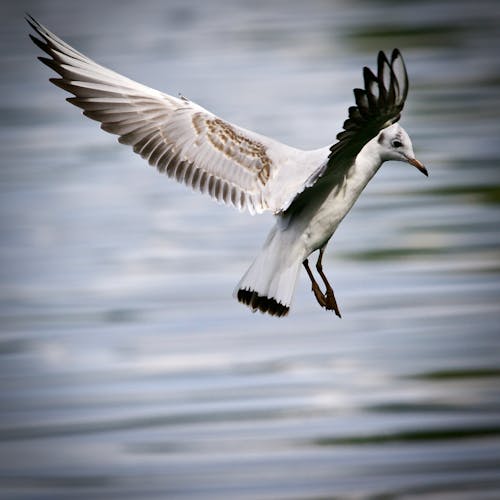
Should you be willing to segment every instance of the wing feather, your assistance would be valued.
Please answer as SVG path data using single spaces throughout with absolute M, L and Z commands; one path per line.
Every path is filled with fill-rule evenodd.
M 365 144 L 375 137 L 383 129 L 399 120 L 408 92 L 408 77 L 403 58 L 398 49 L 394 49 L 389 60 L 381 50 L 378 55 L 376 76 L 367 66 L 363 68 L 364 89 L 356 88 L 353 91 L 356 105 L 348 108 L 348 116 L 343 125 L 343 130 L 336 135 L 337 142 L 330 147 L 327 161 L 312 173 L 309 180 L 285 209 L 299 210 L 303 205 L 309 203 L 311 197 L 317 198 L 328 193 L 330 179 L 342 173 L 342 169 L 349 168 Z
M 298 160 L 303 152 L 226 122 L 189 100 L 168 95 L 138 83 L 95 63 L 49 31 L 29 15 L 26 19 L 38 36 L 29 35 L 34 43 L 49 56 L 38 58 L 60 76 L 49 80 L 73 95 L 67 101 L 83 110 L 84 115 L 101 123 L 101 129 L 119 136 L 119 142 L 130 146 L 151 165 L 170 177 L 222 202 L 250 212 L 280 211 L 284 203 L 293 197 L 309 174 L 307 167 L 300 173 Z M 289 182 L 282 182 L 287 173 L 279 173 L 286 166 L 291 167 Z
M 394 49 L 390 59 L 381 51 L 377 57 L 377 76 L 367 67 L 363 68 L 364 89 L 353 89 L 356 106 L 349 107 L 349 116 L 343 125 L 343 130 L 337 136 L 337 141 L 330 149 L 329 166 L 333 168 L 344 157 L 350 156 L 353 160 L 365 144 L 374 137 L 384 128 L 398 121 L 406 99 L 408 90 L 408 78 L 403 59 L 398 49 Z

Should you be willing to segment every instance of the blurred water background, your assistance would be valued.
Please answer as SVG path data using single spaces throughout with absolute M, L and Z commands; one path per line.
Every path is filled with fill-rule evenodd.
M 347 498 L 500 499 L 500 29 L 500 8 L 496 0 L 368 1 L 243 1 L 149 0 L 141 1 L 22 1 L 1 3 L 0 104 L 0 260 L 0 497 L 10 498 L 316 499 Z M 318 306 L 303 275 L 289 318 L 279 320 L 254 313 L 232 300 L 231 291 L 260 247 L 272 222 L 272 216 L 252 217 L 218 205 L 163 177 L 64 101 L 65 93 L 47 82 L 51 72 L 34 58 L 41 54 L 28 38 L 25 10 L 98 62 L 170 94 L 182 93 L 226 119 L 298 147 L 313 149 L 332 142 L 353 101 L 352 88 L 362 84 L 361 67 L 375 65 L 377 50 L 402 49 L 412 81 L 402 123 L 412 137 L 417 156 L 430 170 L 429 180 L 407 165 L 389 162 L 378 173 L 330 243 L 325 262 L 344 316 L 341 321 Z

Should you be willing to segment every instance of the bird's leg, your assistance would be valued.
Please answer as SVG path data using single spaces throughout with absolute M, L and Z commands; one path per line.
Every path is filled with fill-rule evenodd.
M 321 306 L 326 308 L 327 306 L 326 297 L 320 289 L 310 269 L 309 264 L 307 259 L 306 258 L 303 262 L 303 266 L 304 266 L 311 281 L 312 285 L 312 290 L 318 302 Z
M 326 294 L 324 294 L 325 308 L 329 310 L 333 310 L 338 317 L 341 318 L 341 316 L 334 294 L 333 290 L 326 276 L 323 271 L 322 264 L 322 260 L 325 248 L 326 247 L 322 247 L 319 251 L 319 256 L 316 264 L 316 268 L 325 285 L 326 289 Z

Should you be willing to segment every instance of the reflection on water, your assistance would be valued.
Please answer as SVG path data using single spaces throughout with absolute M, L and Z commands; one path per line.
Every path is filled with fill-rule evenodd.
M 500 493 L 499 275 L 500 235 L 499 119 L 500 99 L 499 10 L 493 0 L 448 2 L 275 2 L 263 4 L 183 1 L 127 3 L 118 11 L 111 2 L 69 4 L 53 0 L 4 8 L 0 128 L 2 167 L 0 174 L 1 202 L 0 487 L 4 497 L 264 499 L 289 498 L 497 498 Z M 430 168 L 429 180 L 400 164 L 385 165 L 331 242 L 327 264 L 345 317 L 341 321 L 319 310 L 305 280 L 301 280 L 291 317 L 281 320 L 251 314 L 232 299 L 231 291 L 265 237 L 271 218 L 236 214 L 162 178 L 63 102 L 63 93 L 46 82 L 49 72 L 37 62 L 21 16 L 25 9 L 100 62 L 173 94 L 179 91 L 234 122 L 307 149 L 330 143 L 351 104 L 351 87 L 361 83 L 361 65 L 374 65 L 376 50 L 399 46 L 406 56 L 412 86 L 402 125 L 410 131 L 419 157 Z

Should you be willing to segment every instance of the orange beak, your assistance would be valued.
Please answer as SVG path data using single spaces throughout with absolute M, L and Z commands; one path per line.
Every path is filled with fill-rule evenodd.
M 421 172 L 426 176 L 428 176 L 429 175 L 427 170 L 426 168 L 421 162 L 414 158 L 407 158 L 408 163 L 409 163 L 414 166 Z

